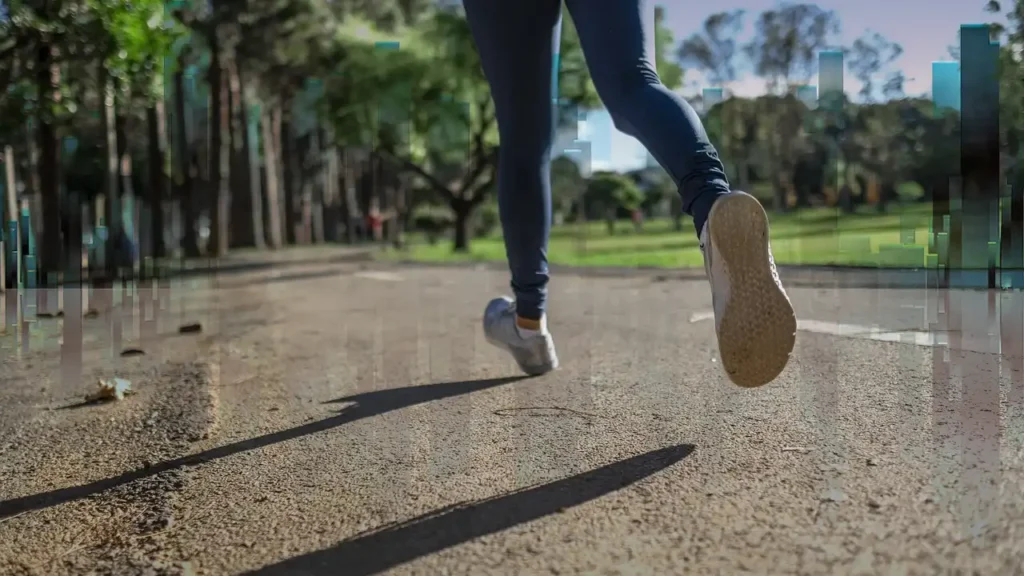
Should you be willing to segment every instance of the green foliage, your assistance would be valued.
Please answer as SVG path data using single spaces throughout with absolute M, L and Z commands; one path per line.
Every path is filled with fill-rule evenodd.
M 655 7 L 655 24 L 656 66 L 660 78 L 663 84 L 670 89 L 678 89 L 683 83 L 684 71 L 672 57 L 675 53 L 675 41 L 673 33 L 664 23 L 664 9 L 660 7 Z
M 625 175 L 612 172 L 597 172 L 588 181 L 586 192 L 585 201 L 588 206 L 597 212 L 603 214 L 608 218 L 613 218 L 618 210 L 632 211 L 640 207 L 644 198 L 643 192 L 632 179 Z
M 454 216 L 451 210 L 446 207 L 428 204 L 424 204 L 417 207 L 413 212 L 411 217 L 412 223 L 415 228 L 424 232 L 427 236 L 431 243 L 435 243 L 454 225 Z
M 823 9 L 815 4 L 801 3 L 784 3 L 760 14 L 755 22 L 755 38 L 744 47 L 744 51 L 753 64 L 755 73 L 768 81 L 769 88 L 774 90 L 791 88 L 793 82 L 801 82 L 809 77 L 818 57 L 818 53 L 829 46 L 832 39 L 839 31 L 839 21 L 835 12 Z
M 701 69 L 713 84 L 722 86 L 736 78 L 735 59 L 738 47 L 734 38 L 740 31 L 744 15 L 742 9 L 730 12 L 722 12 L 713 14 L 706 19 L 701 32 L 692 34 L 681 43 L 676 54 L 679 61 L 685 65 Z
M 6 3 L 8 19 L 0 20 L 0 139 L 15 144 L 20 161 L 27 169 L 27 121 L 56 120 L 61 134 L 75 135 L 83 144 L 75 158 L 66 158 L 65 175 L 87 187 L 100 187 L 89 176 L 106 170 L 98 144 L 105 135 L 96 112 L 103 88 L 98 81 L 101 65 L 119 85 L 118 113 L 130 119 L 129 147 L 139 168 L 148 142 L 140 129 L 144 110 L 165 92 L 163 84 L 179 48 L 187 44 L 181 63 L 197 72 L 195 132 L 201 146 L 208 127 L 202 111 L 210 94 L 204 73 L 216 45 L 221 63 L 237 64 L 247 88 L 268 110 L 279 104 L 304 118 L 288 118 L 293 126 L 328 125 L 334 145 L 370 149 L 412 189 L 427 190 L 432 205 L 415 211 L 416 225 L 442 232 L 452 225 L 452 207 L 470 215 L 476 234 L 489 234 L 499 224 L 491 199 L 499 145 L 493 103 L 463 12 L 425 0 L 227 0 L 211 4 L 194 2 L 171 17 L 162 0 L 84 0 L 72 3 L 39 3 L 16 0 Z M 729 98 L 706 113 L 705 123 L 735 185 L 786 201 L 795 190 L 799 203 L 835 202 L 823 192 L 843 182 L 859 193 L 867 179 L 917 183 L 913 193 L 900 183 L 896 197 L 926 200 L 957 161 L 957 117 L 934 115 L 930 101 L 900 96 L 900 79 L 886 68 L 899 55 L 899 47 L 878 35 L 861 36 L 849 49 L 851 71 L 871 88 L 864 95 L 885 95 L 855 103 L 846 97 L 809 108 L 793 94 L 813 69 L 819 50 L 829 47 L 839 24 L 834 13 L 812 4 L 785 3 L 755 16 L 755 41 L 741 48 L 735 39 L 743 18 L 741 10 L 709 16 L 701 31 L 677 45 L 660 9 L 656 12 L 657 67 L 663 82 L 672 89 L 682 85 L 682 64 L 700 69 L 717 85 L 734 80 L 741 56 L 775 89 L 761 98 Z M 645 193 L 630 178 L 602 172 L 586 180 L 571 159 L 555 159 L 551 174 L 555 209 L 565 214 L 580 204 L 602 217 L 676 198 L 675 186 L 661 170 L 658 182 L 643 181 Z M 1018 158 L 1024 149 L 1024 1 L 992 4 L 991 8 L 1009 15 L 1001 61 L 1001 130 L 1007 153 Z M 575 110 L 599 104 L 571 16 L 565 11 L 560 52 L 559 91 L 565 121 L 576 122 Z M 61 81 L 52 88 L 35 72 L 39 47 L 52 46 Z M 398 50 L 380 46 L 381 42 L 398 42 Z M 323 98 L 308 88 L 320 82 Z
M 645 211 L 654 209 L 673 197 L 678 197 L 678 193 L 675 185 L 668 173 L 659 166 L 639 170 L 631 174 L 634 180 L 643 185 L 644 189 L 642 207 Z
M 556 212 L 560 212 L 563 216 L 568 216 L 574 204 L 586 188 L 586 182 L 577 163 L 565 155 L 556 158 L 552 161 L 551 172 L 551 183 L 553 207 Z
M 500 221 L 498 207 L 495 202 L 489 202 L 484 204 L 476 211 L 474 221 L 474 228 L 473 232 L 475 237 L 486 237 L 491 235 L 497 230 L 500 225 Z
M 588 69 L 575 25 L 568 11 L 563 5 L 561 38 L 559 60 L 559 99 L 571 110 L 592 108 L 601 104 L 595 88 Z M 573 117 L 569 120 L 574 122 L 577 118 Z

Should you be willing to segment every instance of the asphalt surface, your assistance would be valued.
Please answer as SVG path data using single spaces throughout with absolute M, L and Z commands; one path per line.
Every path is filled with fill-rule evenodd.
M 10 334 L 0 336 L 4 359 L 0 392 L 0 574 L 648 574 L 1024 574 L 1024 387 L 1021 373 L 1024 308 L 1020 294 L 843 287 L 824 271 L 817 286 L 795 281 L 790 293 L 803 323 L 793 360 L 778 381 L 758 390 L 743 390 L 727 382 L 718 365 L 709 291 L 703 278 L 637 273 L 616 277 L 559 273 L 552 285 L 550 321 L 564 368 L 543 378 L 519 379 L 511 359 L 484 343 L 479 317 L 488 298 L 506 291 L 506 275 L 489 269 L 323 264 L 186 280 L 168 288 L 155 324 L 105 305 L 83 322 L 81 365 L 60 357 L 78 355 L 68 337 L 58 344 L 61 319 L 39 319 L 28 350 Z M 130 378 L 137 393 L 118 403 L 82 405 L 98 377 Z M 873 340 L 866 328 L 945 334 L 944 346 Z M 180 325 L 201 323 L 200 332 L 179 334 Z M 145 354 L 121 358 L 126 346 Z

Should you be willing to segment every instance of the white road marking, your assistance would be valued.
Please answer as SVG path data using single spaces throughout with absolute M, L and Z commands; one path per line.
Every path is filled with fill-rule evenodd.
M 855 338 L 887 342 L 904 343 L 927 347 L 944 346 L 948 345 L 948 339 L 944 334 L 914 330 L 896 331 L 886 330 L 876 327 L 872 327 L 813 320 L 798 320 L 797 324 L 798 330 L 841 337 Z
M 355 277 L 386 282 L 400 282 L 404 280 L 404 278 L 398 274 L 381 271 L 361 271 L 354 274 Z
M 949 346 L 949 337 L 943 333 L 930 332 L 915 330 L 896 331 L 867 326 L 814 320 L 798 319 L 797 326 L 799 331 L 830 335 L 840 337 L 909 344 L 926 347 Z M 690 323 L 695 323 L 713 319 L 715 314 L 711 311 L 694 313 L 690 318 Z
M 714 311 L 706 311 L 702 312 L 695 313 L 690 317 L 689 322 L 691 323 L 695 323 L 712 319 L 714 318 Z

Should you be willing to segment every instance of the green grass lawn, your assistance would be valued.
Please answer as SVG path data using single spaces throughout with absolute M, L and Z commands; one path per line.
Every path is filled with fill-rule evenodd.
M 839 216 L 836 209 L 812 209 L 790 214 L 771 215 L 773 252 L 778 263 L 787 264 L 904 267 L 920 267 L 926 265 L 931 205 L 915 204 L 895 207 L 889 214 L 880 214 L 867 210 L 856 214 Z M 609 235 L 603 222 L 557 226 L 553 231 L 549 248 L 549 260 L 552 264 L 601 267 L 700 267 L 703 262 L 692 223 L 687 218 L 681 231 L 676 231 L 671 220 L 647 221 L 639 234 L 629 222 L 619 222 L 615 235 Z M 382 258 L 426 262 L 505 261 L 505 252 L 500 231 L 490 236 L 472 240 L 469 253 L 454 253 L 450 240 L 431 245 L 419 237 L 412 238 L 407 249 L 384 252 Z

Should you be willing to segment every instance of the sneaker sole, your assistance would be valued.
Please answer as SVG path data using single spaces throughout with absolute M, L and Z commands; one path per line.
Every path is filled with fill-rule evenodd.
M 529 376 L 539 376 L 558 369 L 559 366 L 557 354 L 554 355 L 550 363 L 540 366 L 530 366 L 526 364 L 521 356 L 522 352 L 500 340 L 493 338 L 488 335 L 486 321 L 490 304 L 484 311 L 484 321 L 482 326 L 486 342 L 493 346 L 510 354 L 522 372 Z M 506 297 L 506 302 L 512 303 Z
M 732 194 L 715 203 L 709 215 L 711 243 L 729 278 L 730 293 L 718 327 L 719 348 L 723 367 L 732 381 L 742 387 L 759 387 L 772 381 L 784 370 L 795 345 L 797 322 L 790 300 L 774 279 L 769 262 L 770 238 L 767 214 L 755 198 L 746 194 Z
M 498 340 L 485 336 L 485 340 L 490 344 L 510 354 L 516 362 L 521 371 L 528 376 L 540 376 L 556 370 L 559 368 L 557 357 L 549 364 L 543 366 L 537 367 L 528 366 L 521 360 L 519 352 L 515 349 Z

